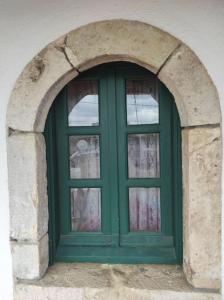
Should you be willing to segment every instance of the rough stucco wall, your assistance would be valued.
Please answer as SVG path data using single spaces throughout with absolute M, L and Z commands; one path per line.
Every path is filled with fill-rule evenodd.
M 88 0 L 64 0 L 47 1 L 23 0 L 18 1 L 8 0 L 1 0 L 0 5 L 0 26 L 1 30 L 0 51 L 0 66 L 1 82 L 0 97 L 1 101 L 0 120 L 0 189 L 1 193 L 0 210 L 0 225 L 1 249 L 0 262 L 1 266 L 0 277 L 0 299 L 9 300 L 12 295 L 11 264 L 10 253 L 8 241 L 9 229 L 8 191 L 7 184 L 6 134 L 5 119 L 8 100 L 15 81 L 19 74 L 32 57 L 50 42 L 69 31 L 81 25 L 95 21 L 116 18 L 138 20 L 154 25 L 168 32 L 184 42 L 197 54 L 204 64 L 217 87 L 220 98 L 222 111 L 224 107 L 224 88 L 223 84 L 224 72 L 224 37 L 223 33 L 224 23 L 224 5 L 222 0 L 200 0 L 196 1 L 176 0 L 165 1 L 159 0 L 155 1 L 151 0 L 118 0 L 108 1 L 98 0 L 94 1 Z

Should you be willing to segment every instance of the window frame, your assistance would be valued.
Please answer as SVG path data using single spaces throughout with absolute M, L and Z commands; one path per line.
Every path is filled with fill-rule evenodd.
M 172 169 L 171 173 L 173 179 L 168 192 L 173 194 L 173 199 L 170 204 L 162 209 L 166 211 L 172 210 L 172 220 L 165 219 L 167 226 L 163 224 L 171 233 L 171 226 L 173 230 L 173 236 L 169 236 L 156 233 L 147 233 L 153 248 L 151 254 L 143 253 L 142 259 L 137 262 L 166 263 L 181 263 L 182 259 L 182 190 L 181 157 L 181 144 L 180 123 L 174 99 L 165 86 L 157 80 L 157 89 L 159 98 L 164 99 L 169 103 L 168 108 L 172 117 L 172 131 L 169 142 L 164 134 L 165 144 L 170 142 L 172 145 L 172 152 L 170 147 L 170 158 L 172 162 Z M 58 225 L 61 224 L 61 218 L 58 212 L 60 207 L 57 188 L 58 184 L 58 180 L 54 174 L 57 173 L 58 167 L 55 163 L 57 159 L 56 157 L 58 153 L 65 156 L 68 151 L 67 146 L 57 148 L 57 154 L 53 150 L 55 146 L 56 135 L 56 131 L 53 125 L 56 118 L 67 124 L 64 119 L 65 111 L 59 109 L 55 115 L 55 105 L 53 105 L 50 112 L 46 123 L 45 134 L 47 150 L 48 178 L 49 212 L 49 225 L 50 265 L 60 257 L 66 261 L 75 261 L 71 257 L 66 260 L 66 255 L 65 247 L 70 245 L 70 249 L 75 248 L 79 249 L 80 239 L 85 244 L 83 237 L 85 235 L 88 244 L 93 239 L 93 246 L 101 241 L 111 246 L 117 246 L 117 225 L 115 221 L 113 225 L 113 214 L 111 214 L 111 220 L 108 214 L 108 220 L 114 227 L 114 232 L 112 229 L 113 238 L 105 236 L 102 240 L 102 234 L 96 233 L 74 234 L 69 240 L 67 236 L 60 239 L 60 230 Z M 134 78 L 141 78 L 145 76 L 149 76 L 150 72 L 140 67 L 124 63 L 116 64 L 116 68 L 123 77 Z M 116 109 L 113 104 L 116 97 L 117 105 L 124 105 L 124 101 L 119 101 L 123 97 L 122 92 L 118 95 L 108 94 L 106 89 L 99 92 L 99 116 L 101 125 L 101 119 L 106 118 L 106 107 L 102 107 L 100 98 L 105 96 L 108 100 L 109 108 L 116 115 Z M 93 70 L 88 71 L 88 76 L 86 76 L 86 72 L 81 75 L 78 80 L 84 78 L 99 79 L 104 80 L 111 77 L 114 70 L 108 73 L 108 65 L 98 67 L 97 71 Z M 150 134 L 150 130 L 159 132 L 162 123 L 150 125 L 140 125 L 141 129 Z M 127 172 L 127 160 L 123 158 L 123 151 L 121 146 L 118 151 L 119 161 L 123 161 L 126 165 L 119 169 L 119 177 L 122 177 L 122 171 Z M 122 80 L 116 82 L 109 80 L 105 85 L 109 85 L 118 91 L 124 91 L 124 87 L 118 87 L 122 84 Z M 135 238 L 132 233 L 132 246 L 139 244 L 138 237 L 141 236 L 147 240 L 144 233 L 140 231 Z M 66 88 L 64 88 L 58 96 L 55 102 L 64 101 L 66 104 Z M 163 110 L 164 106 L 159 105 L 159 119 L 161 123 L 161 117 L 166 122 L 166 109 Z M 110 157 L 116 157 L 116 148 L 109 149 L 105 144 L 105 149 L 110 153 Z M 123 130 L 118 131 L 118 139 L 124 143 L 128 139 L 122 137 Z M 106 260 L 109 262 L 122 262 L 115 258 L 115 260 L 111 251 L 111 259 Z M 131 245 L 129 240 L 125 236 L 123 242 L 123 246 Z M 126 125 L 131 128 L 131 132 L 138 132 L 135 125 Z M 90 133 L 99 133 L 98 126 L 94 126 Z M 168 150 L 164 147 L 160 147 L 160 157 L 163 158 L 163 152 Z M 124 119 L 120 118 L 117 124 L 124 128 Z M 113 208 L 109 200 L 111 210 L 118 210 L 118 202 Z M 67 134 L 78 132 L 79 128 L 74 128 Z M 87 125 L 82 134 L 89 132 Z M 109 131 L 105 125 L 104 130 L 104 135 Z M 123 262 L 133 262 L 133 260 L 129 258 Z M 144 185 L 148 187 L 149 180 L 147 179 Z M 116 166 L 117 162 L 115 160 L 110 163 Z M 93 257 L 91 261 L 101 261 Z M 57 130 L 61 131 L 63 127 L 59 126 Z M 115 133 L 111 139 L 116 139 Z M 102 161 L 100 166 L 104 167 Z M 165 221 L 162 215 L 161 220 Z M 66 171 L 62 165 L 62 170 Z M 127 216 L 123 219 L 127 221 Z M 109 199 L 110 195 L 105 196 Z M 97 258 L 97 252 L 95 249 L 96 256 Z M 123 198 L 127 198 L 126 194 Z M 102 177 L 104 172 L 101 172 Z M 65 256 L 62 255 L 65 251 Z M 154 181 L 154 187 L 156 182 Z

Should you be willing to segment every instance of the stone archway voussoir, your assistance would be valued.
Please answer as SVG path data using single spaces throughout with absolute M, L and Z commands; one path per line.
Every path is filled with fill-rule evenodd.
M 56 96 L 60 91 L 70 80 L 78 75 L 78 73 L 73 67 L 67 59 L 63 51 L 63 44 L 61 40 L 49 45 L 42 51 L 27 65 L 17 81 L 12 93 L 8 107 L 7 118 L 7 124 L 10 129 L 25 132 L 42 132 L 44 129 L 46 118 L 50 107 Z
M 219 101 L 217 92 L 205 68 L 194 53 L 185 45 L 181 45 L 171 56 L 158 74 L 159 79 L 165 84 L 174 96 L 180 117 L 182 127 L 213 124 L 219 124 L 221 118 Z

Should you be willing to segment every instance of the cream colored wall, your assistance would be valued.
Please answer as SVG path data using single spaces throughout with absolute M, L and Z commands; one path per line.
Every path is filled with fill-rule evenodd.
M 112 0 L 108 1 L 98 0 L 60 0 L 50 1 L 22 0 L 18 1 L 8 0 L 1 0 L 0 5 L 0 68 L 1 80 L 0 97 L 1 101 L 0 118 L 0 196 L 0 225 L 1 247 L 0 263 L 1 267 L 0 274 L 0 299 L 5 300 L 11 299 L 12 293 L 11 264 L 11 258 L 8 241 L 9 225 L 6 149 L 6 134 L 5 119 L 8 100 L 15 81 L 19 74 L 32 57 L 49 43 L 60 36 L 77 27 L 94 21 L 119 18 L 143 21 L 158 27 L 177 37 L 190 47 L 199 57 L 206 67 L 216 86 L 219 94 L 222 112 L 224 108 L 224 87 L 223 83 L 224 73 L 224 2 L 216 0 L 171 0 L 167 1 L 161 0 L 154 1 L 150 0 Z

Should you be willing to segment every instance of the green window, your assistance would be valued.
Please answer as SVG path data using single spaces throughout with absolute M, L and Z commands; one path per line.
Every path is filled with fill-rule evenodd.
M 112 63 L 102 65 L 83 73 L 69 83 L 58 95 L 48 115 L 45 131 L 48 167 L 49 222 L 50 262 L 60 261 L 127 263 L 180 263 L 182 258 L 181 183 L 180 123 L 173 97 L 155 75 L 142 68 L 130 63 Z

